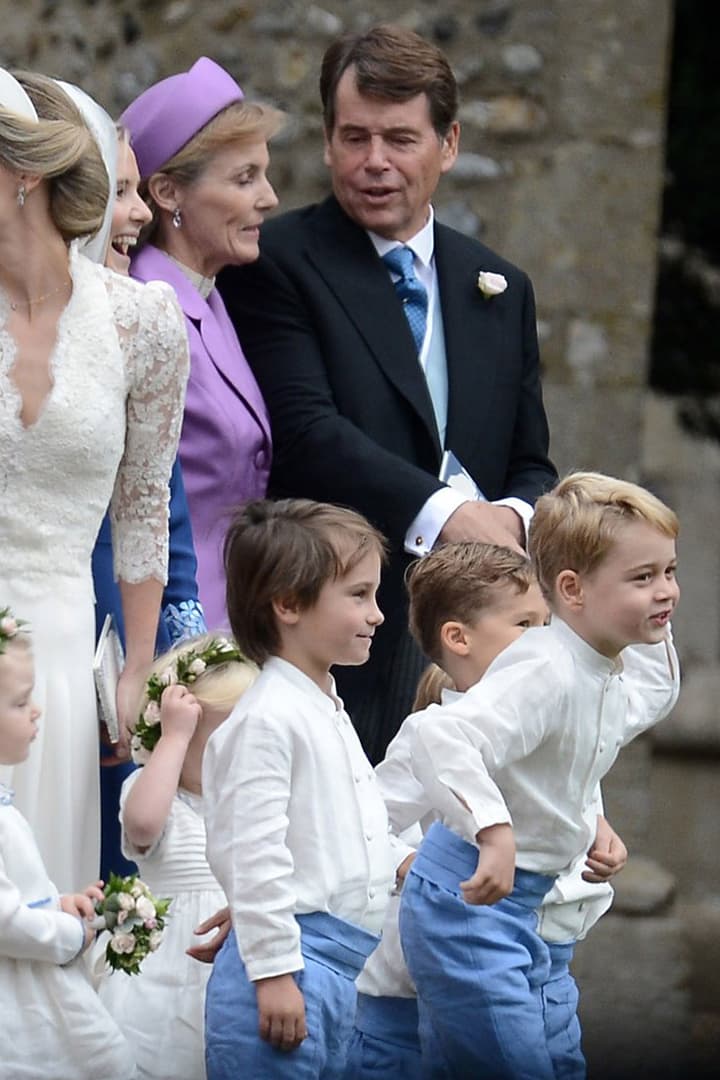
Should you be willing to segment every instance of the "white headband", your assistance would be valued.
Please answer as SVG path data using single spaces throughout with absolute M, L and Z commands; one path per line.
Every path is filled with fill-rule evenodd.
M 29 96 L 17 80 L 5 69 L 0 66 L 0 107 L 25 119 L 37 122 L 38 118 L 35 108 Z

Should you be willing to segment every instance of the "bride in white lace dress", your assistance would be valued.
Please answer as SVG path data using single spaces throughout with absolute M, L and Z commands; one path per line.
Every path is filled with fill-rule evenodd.
M 127 664 L 117 693 L 121 723 L 127 724 L 151 660 L 167 560 L 168 480 L 176 452 L 188 364 L 184 325 L 171 288 L 158 283 L 146 287 L 98 266 L 68 247 L 73 238 L 94 232 L 100 226 L 108 199 L 107 175 L 97 147 L 78 116 L 78 123 L 40 120 L 20 84 L 0 68 L 0 606 L 8 605 L 32 625 L 36 665 L 35 699 L 43 711 L 36 745 L 27 763 L 12 769 L 0 768 L 0 780 L 15 789 L 15 803 L 30 822 L 51 878 L 62 891 L 97 876 L 99 859 L 98 729 L 91 666 L 94 644 L 93 596 L 90 558 L 97 532 L 109 502 L 114 530 L 115 571 L 120 583 L 127 634 Z

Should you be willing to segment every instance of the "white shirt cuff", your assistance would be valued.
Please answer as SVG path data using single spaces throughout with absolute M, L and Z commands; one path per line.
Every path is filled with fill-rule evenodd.
M 469 501 L 466 496 L 446 485 L 432 494 L 425 503 L 407 531 L 405 537 L 405 552 L 419 556 L 427 554 L 431 551 L 441 531 L 449 517 L 463 504 Z
M 514 510 L 520 517 L 523 523 L 524 531 L 524 546 L 527 546 L 527 541 L 529 526 L 531 520 L 535 509 L 529 504 L 523 500 L 516 497 L 508 497 L 503 499 L 493 501 L 493 505 L 506 506 Z
M 463 504 L 469 501 L 464 495 L 446 485 L 431 495 L 407 530 L 404 543 L 405 551 L 409 554 L 420 556 L 427 554 L 431 551 L 448 519 Z M 520 517 L 523 523 L 526 544 L 528 528 L 534 511 L 532 506 L 521 499 L 514 497 L 509 497 L 499 500 L 493 500 L 493 505 L 506 506 L 514 510 Z

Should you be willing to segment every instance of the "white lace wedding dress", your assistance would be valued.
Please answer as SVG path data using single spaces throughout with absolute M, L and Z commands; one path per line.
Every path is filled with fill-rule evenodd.
M 17 346 L 7 330 L 8 302 L 0 291 L 0 608 L 10 604 L 15 616 L 30 623 L 36 667 L 35 700 L 44 712 L 27 762 L 14 768 L 0 767 L 0 781 L 15 789 L 15 803 L 32 828 L 49 875 L 61 892 L 79 889 L 97 877 L 99 868 L 99 812 L 98 729 L 91 665 L 95 645 L 91 553 L 104 514 L 111 501 L 116 575 L 131 583 L 166 577 L 168 480 L 176 452 L 188 365 L 184 323 L 171 288 L 161 283 L 144 285 L 112 273 L 71 251 L 72 296 L 60 320 L 51 365 L 53 385 L 36 421 L 26 428 L 21 419 L 22 401 L 11 375 Z

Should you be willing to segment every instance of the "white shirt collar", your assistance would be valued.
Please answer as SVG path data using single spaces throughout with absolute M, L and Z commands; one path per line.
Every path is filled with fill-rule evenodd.
M 395 240 L 389 240 L 369 230 L 368 234 L 378 254 L 381 258 L 391 250 L 399 246 L 406 246 L 410 248 L 421 264 L 429 268 L 431 267 L 434 253 L 434 211 L 430 205 L 428 220 L 421 230 L 408 240 L 403 242 Z
M 270 656 L 263 665 L 263 670 L 273 670 L 292 683 L 300 690 L 313 698 L 318 705 L 331 714 L 344 709 L 343 701 L 336 694 L 334 679 L 330 675 L 330 687 L 328 693 L 323 692 L 313 680 L 292 663 L 278 656 Z
M 557 615 L 552 615 L 550 625 L 575 655 L 589 667 L 595 670 L 608 674 L 622 673 L 624 665 L 620 656 L 614 659 L 605 656 L 599 652 L 581 637 L 577 633 L 572 627 Z

